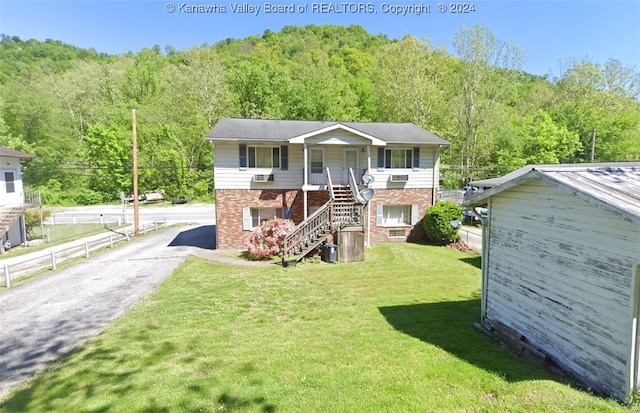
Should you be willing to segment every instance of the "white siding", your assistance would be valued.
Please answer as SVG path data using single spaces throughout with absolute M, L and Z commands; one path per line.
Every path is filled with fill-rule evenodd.
M 24 192 L 22 180 L 20 159 L 8 157 L 0 157 L 0 205 L 15 204 L 21 204 L 24 200 Z M 5 180 L 5 171 L 14 173 L 14 193 L 7 193 Z
M 248 168 L 241 170 L 239 166 L 239 145 L 243 143 L 250 146 L 254 143 L 244 142 L 216 142 L 214 148 L 214 177 L 216 189 L 286 189 L 301 188 L 303 184 L 304 145 L 300 144 L 288 144 L 288 170 L 284 171 L 278 168 Z M 434 147 L 420 147 L 420 166 L 417 170 L 411 169 L 386 169 L 381 172 L 377 170 L 377 147 L 371 147 L 371 166 L 370 174 L 374 176 L 375 182 L 370 186 L 375 189 L 401 189 L 432 188 L 434 175 Z M 324 153 L 324 167 L 330 167 L 333 184 L 342 184 L 344 161 L 344 151 L 349 145 L 308 144 L 308 150 L 316 148 L 322 149 Z M 359 150 L 359 170 L 355 177 L 359 181 L 360 175 L 367 167 L 367 153 L 366 144 L 369 142 L 360 138 L 353 146 Z M 264 183 L 256 183 L 251 180 L 255 174 L 274 174 L 274 182 Z M 409 175 L 409 181 L 405 183 L 390 183 L 388 177 L 392 175 L 404 174 Z M 281 143 L 268 144 L 264 142 L 263 146 L 281 146 Z M 436 174 L 436 186 L 439 180 Z M 406 148 L 413 148 L 407 144 Z
M 288 170 L 282 170 L 279 168 L 248 168 L 242 171 L 239 166 L 239 148 L 240 142 L 216 142 L 214 148 L 214 180 L 216 189 L 289 189 L 301 187 L 303 182 L 302 170 L 303 158 L 303 149 L 302 145 L 288 145 Z M 274 174 L 274 182 L 264 183 L 256 183 L 252 181 L 254 174 Z M 264 144 L 264 146 L 282 146 L 281 142 L 272 144 L 274 145 Z M 242 142 L 252 146 L 252 143 Z M 255 146 L 262 146 L 260 143 Z
M 491 200 L 486 297 L 486 318 L 499 321 L 523 334 L 529 342 L 548 353 L 558 362 L 584 378 L 588 383 L 617 397 L 624 398 L 625 381 L 628 369 L 627 358 L 629 352 L 631 320 L 630 314 L 632 270 L 640 258 L 640 229 L 597 207 L 589 204 L 559 189 L 538 181 L 532 181 L 495 195 Z
M 374 176 L 375 181 L 370 187 L 376 189 L 420 189 L 433 187 L 434 168 L 439 162 L 436 156 L 436 165 L 434 165 L 434 152 L 437 148 L 425 146 L 420 147 L 420 161 L 419 168 L 415 169 L 388 169 L 378 170 L 377 165 L 377 147 L 372 147 L 371 156 L 372 157 L 370 174 Z M 388 181 L 391 175 L 409 175 L 409 180 L 405 183 L 396 183 Z M 416 146 L 406 145 L 401 146 L 407 149 L 412 149 Z M 440 178 L 436 175 L 436 188 Z

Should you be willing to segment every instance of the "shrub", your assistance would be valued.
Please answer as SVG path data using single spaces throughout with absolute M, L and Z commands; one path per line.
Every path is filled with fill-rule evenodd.
M 33 208 L 25 210 L 25 224 L 28 235 L 32 238 L 34 237 L 34 229 L 35 229 L 41 226 L 42 222 L 48 218 L 52 216 L 52 211 L 48 209 L 40 209 Z
M 104 200 L 103 195 L 100 193 L 90 189 L 84 188 L 79 188 L 77 192 L 73 195 L 75 200 L 78 205 L 94 205 L 101 204 Z
M 456 220 L 462 220 L 463 216 L 463 211 L 461 206 L 451 201 L 439 201 L 427 210 L 423 221 L 423 225 L 428 239 L 433 241 L 446 243 L 449 242 L 454 242 L 459 239 L 458 230 L 451 225 L 451 221 Z
M 271 220 L 263 221 L 259 227 L 255 229 L 245 244 L 249 254 L 257 258 L 264 259 L 271 257 L 281 252 L 286 235 L 296 227 L 292 220 L 277 218 Z

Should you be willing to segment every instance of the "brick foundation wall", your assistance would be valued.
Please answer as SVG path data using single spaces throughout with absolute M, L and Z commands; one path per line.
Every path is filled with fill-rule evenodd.
M 250 231 L 243 231 L 243 207 L 260 208 L 278 208 L 291 207 L 291 219 L 298 225 L 304 218 L 304 195 L 302 191 L 297 189 L 283 190 L 266 189 L 262 190 L 245 190 L 223 189 L 215 191 L 216 207 L 217 242 L 218 248 L 245 248 L 245 240 L 250 236 Z M 310 191 L 307 198 L 309 207 L 320 207 L 329 200 L 328 191 Z
M 215 191 L 216 209 L 217 243 L 218 248 L 245 248 L 244 242 L 250 235 L 251 231 L 243 231 L 243 207 L 266 208 L 272 207 L 276 208 L 291 207 L 294 201 L 298 198 L 302 201 L 301 191 L 293 190 L 274 190 L 270 189 L 260 190 L 244 190 L 223 189 Z M 301 207 L 299 211 L 292 207 L 292 219 L 298 223 L 302 218 Z
M 394 242 L 412 242 L 421 243 L 426 241 L 426 237 L 422 223 L 422 220 L 426 211 L 433 203 L 432 196 L 433 192 L 431 188 L 425 189 L 376 189 L 375 194 L 371 201 L 370 214 L 369 220 L 371 231 L 371 244 Z M 418 217 L 419 221 L 412 227 L 380 227 L 376 225 L 376 206 L 380 204 L 385 205 L 418 205 Z M 405 237 L 389 237 L 389 230 L 405 230 Z
M 371 214 L 369 218 L 372 244 L 386 242 L 425 242 L 424 230 L 422 226 L 422 219 L 428 207 L 432 206 L 432 189 L 377 189 L 371 203 Z M 291 219 L 297 224 L 303 220 L 304 214 L 304 195 L 302 191 L 297 189 L 285 190 L 266 189 L 262 190 L 245 190 L 224 189 L 215 191 L 216 204 L 217 242 L 217 248 L 245 248 L 244 242 L 249 236 L 251 232 L 242 230 L 243 212 L 243 207 L 262 208 L 276 208 L 291 207 Z M 417 204 L 419 208 L 418 213 L 419 221 L 414 227 L 376 227 L 376 208 L 377 204 L 390 205 L 410 205 Z M 307 198 L 309 208 L 320 207 L 329 200 L 328 191 L 309 191 Z M 405 230 L 405 237 L 390 237 L 388 232 L 393 229 Z

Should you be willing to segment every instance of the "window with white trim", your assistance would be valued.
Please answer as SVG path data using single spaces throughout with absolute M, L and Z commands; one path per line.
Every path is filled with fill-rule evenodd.
M 310 173 L 323 173 L 324 166 L 323 159 L 323 150 L 319 149 L 310 149 Z
M 412 149 L 386 149 L 385 152 L 385 168 L 405 169 L 413 167 L 412 160 L 413 162 L 413 153 Z
M 247 148 L 248 152 L 248 166 L 251 168 L 280 168 L 280 147 L 260 147 L 250 146 Z
M 409 205 L 389 205 L 383 207 L 383 225 L 387 226 L 410 225 L 411 213 L 411 209 Z
M 252 230 L 263 222 L 275 218 L 286 218 L 290 219 L 290 208 L 277 208 L 269 207 L 257 208 L 245 207 L 243 210 L 243 230 Z
M 386 227 L 394 227 L 414 225 L 418 222 L 418 205 L 385 205 L 379 204 L 376 208 L 376 225 Z

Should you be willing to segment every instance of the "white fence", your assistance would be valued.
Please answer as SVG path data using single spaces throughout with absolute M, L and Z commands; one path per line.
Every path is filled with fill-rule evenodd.
M 89 258 L 91 252 L 107 247 L 113 248 L 116 243 L 124 240 L 129 241 L 135 234 L 135 230 L 132 226 L 127 228 L 119 230 L 113 230 L 108 233 L 92 236 L 76 242 L 71 242 L 57 248 L 53 247 L 42 254 L 34 253 L 25 255 L 23 259 L 18 258 L 8 263 L 2 263 L 0 260 L 0 268 L 2 268 L 4 273 L 4 277 L 0 277 L 4 279 L 4 286 L 10 289 L 12 280 L 13 281 L 44 270 L 56 270 L 57 265 L 68 260 L 81 257 Z M 157 231 L 159 227 L 166 227 L 166 221 L 158 222 L 147 223 L 142 225 L 139 232 L 145 234 L 150 231 Z

